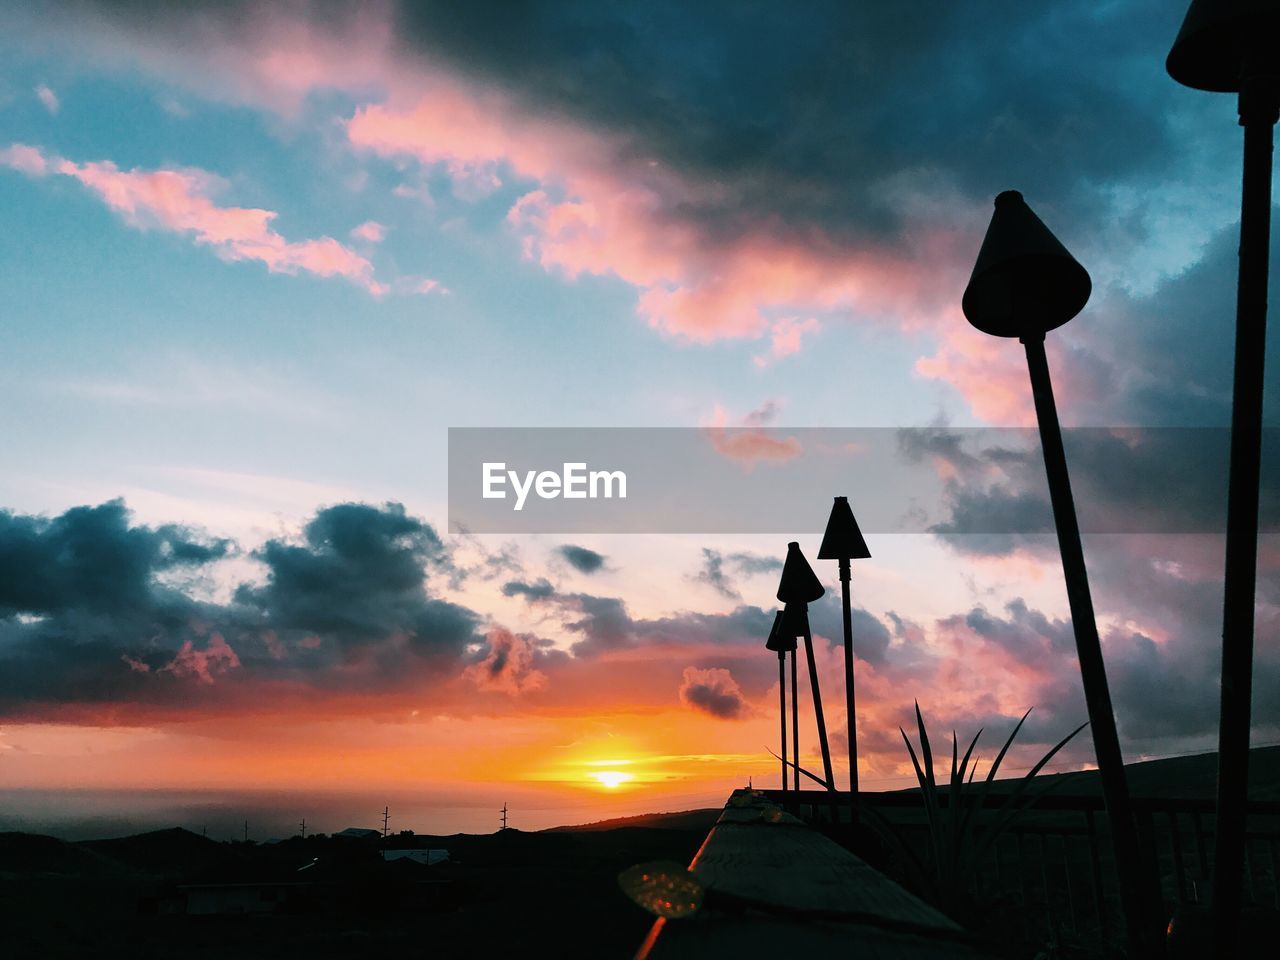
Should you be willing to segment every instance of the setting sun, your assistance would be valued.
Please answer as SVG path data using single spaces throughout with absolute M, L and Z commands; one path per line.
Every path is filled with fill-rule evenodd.
M 631 781 L 634 777 L 630 774 L 625 772 L 613 770 L 591 772 L 590 776 L 606 788 L 613 789 L 624 783 Z

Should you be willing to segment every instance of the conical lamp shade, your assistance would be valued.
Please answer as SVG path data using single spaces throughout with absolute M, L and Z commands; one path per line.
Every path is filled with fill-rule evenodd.
M 802 553 L 797 542 L 790 542 L 777 593 L 777 599 L 785 604 L 805 604 L 815 601 L 824 595 L 825 590 Z
M 1276 71 L 1275 64 L 1280 57 L 1280 5 L 1273 0 L 1193 0 L 1166 61 L 1167 72 L 1179 83 L 1197 89 L 1219 92 L 1239 92 L 1244 68 L 1251 61 L 1273 75 Z
M 871 556 L 846 497 L 838 496 L 834 501 L 821 545 L 817 554 L 817 559 L 865 559 Z
M 1012 337 L 1038 336 L 1069 321 L 1084 307 L 1092 290 L 1089 275 L 1029 207 L 1018 191 L 1006 191 L 996 196 L 993 216 L 962 300 L 963 312 L 974 327 L 993 336 Z
M 780 610 L 776 614 L 774 623 L 766 643 L 766 649 L 780 653 L 795 650 L 797 646 L 796 639 L 797 634 L 787 634 L 785 627 L 785 617 L 784 612 Z
M 796 639 L 809 633 L 809 624 L 806 603 L 790 603 L 785 606 L 782 614 L 781 631 L 783 635 L 790 639 L 792 650 L 796 645 Z

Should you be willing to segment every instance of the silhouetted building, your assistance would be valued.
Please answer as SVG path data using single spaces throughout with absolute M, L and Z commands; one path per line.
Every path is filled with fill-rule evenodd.
M 430 866 L 450 860 L 449 850 L 436 848 L 437 849 L 390 849 L 385 851 L 384 859 L 388 861 L 407 860 L 420 864 Z

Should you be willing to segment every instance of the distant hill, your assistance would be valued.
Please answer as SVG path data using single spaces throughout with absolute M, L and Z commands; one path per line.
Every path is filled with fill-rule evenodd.
M 74 876 L 79 877 L 110 877 L 128 872 L 119 864 L 89 849 L 49 836 L 12 832 L 0 833 L 0 878 L 10 875 Z
M 660 829 L 665 830 L 686 830 L 705 833 L 713 826 L 721 812 L 721 808 L 706 808 L 678 812 L 656 813 L 597 821 L 585 824 L 553 827 L 539 832 L 552 833 L 601 831 L 629 828 Z
M 1217 752 L 1125 764 L 1125 769 L 1131 796 L 1148 798 L 1213 799 L 1216 795 Z M 1249 796 L 1256 800 L 1280 800 L 1280 745 L 1252 748 L 1249 763 Z M 1036 778 L 1038 782 L 1066 780 L 1058 789 L 1061 794 L 1080 795 L 1101 795 L 1101 780 L 1097 770 L 1045 775 Z M 1013 786 L 1017 778 L 996 780 L 995 785 Z M 918 788 L 912 788 L 891 793 L 918 792 Z
M 211 867 L 236 857 L 234 848 L 207 838 L 188 830 L 175 827 L 115 839 L 82 841 L 75 845 L 142 873 L 167 874 Z

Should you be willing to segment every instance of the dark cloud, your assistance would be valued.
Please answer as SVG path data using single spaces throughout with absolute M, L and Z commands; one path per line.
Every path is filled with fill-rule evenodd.
M 439 0 L 390 3 L 393 42 L 401 58 L 454 69 L 521 100 L 532 113 L 572 119 L 605 133 L 621 164 L 643 171 L 651 162 L 713 187 L 673 199 L 668 216 L 699 225 L 713 241 L 751 224 L 808 235 L 817 225 L 834 239 L 898 236 L 903 242 L 911 189 L 940 190 L 983 201 L 1011 185 L 1076 209 L 1105 203 L 1097 183 L 1165 175 L 1181 155 L 1166 117 L 1172 104 L 1192 103 L 1162 70 L 1161 59 L 1178 28 L 1182 11 L 1153 0 L 1101 7 L 1086 0 L 1049 5 L 997 0 L 975 9 L 941 0 L 916 3 L 909 18 L 882 4 L 685 3 L 668 0 L 637 6 L 557 2 L 460 5 Z M 101 1 L 62 4 L 65 25 L 115 24 L 150 48 L 173 46 L 199 53 L 214 38 L 232 46 L 249 44 L 261 22 L 249 1 L 188 5 Z M 340 37 L 358 26 L 350 4 L 314 2 L 291 9 L 319 34 Z
M 470 640 L 478 620 L 475 614 L 452 603 L 427 597 L 425 582 L 426 566 L 443 559 L 444 548 L 432 527 L 406 514 L 402 505 L 390 503 L 380 507 L 352 503 L 325 508 L 305 527 L 300 545 L 276 539 L 267 542 L 256 555 L 268 568 L 267 582 L 261 587 L 242 586 L 236 593 L 237 602 L 260 612 L 262 626 L 281 632 L 312 633 L 332 638 L 342 647 L 357 647 L 394 636 L 402 636 L 417 652 L 457 653 Z
M 772 624 L 772 614 L 754 606 L 740 605 L 728 614 L 711 614 L 683 612 L 667 617 L 648 619 L 633 618 L 622 598 L 579 593 L 562 593 L 543 580 L 536 583 L 512 582 L 503 587 L 508 596 L 523 596 L 531 603 L 541 604 L 555 611 L 569 632 L 581 638 L 572 643 L 571 650 L 576 657 L 588 657 L 613 650 L 660 644 L 712 646 L 748 642 L 763 645 Z
M 510 597 L 522 596 L 531 602 L 549 598 L 556 593 L 555 587 L 545 578 L 539 578 L 536 582 L 516 581 L 508 581 L 501 587 L 503 595 Z
M 985 608 L 975 607 L 966 614 L 953 616 L 940 622 L 944 627 L 953 627 L 962 623 L 980 637 L 1003 648 L 1025 663 L 1044 666 L 1043 654 L 1055 657 L 1074 653 L 1074 637 L 1070 623 L 1059 619 L 1051 620 L 1039 611 L 1030 609 L 1022 598 L 1015 598 L 1005 605 L 1008 618 L 992 616 Z
M 1081 532 L 1113 534 L 1160 533 L 1195 534 L 1225 530 L 1230 431 L 1222 428 L 1072 428 L 1064 431 L 1064 443 Z M 1053 545 L 1055 531 L 1039 437 L 1035 429 L 899 430 L 899 451 L 909 463 L 931 458 L 944 480 L 941 504 L 946 516 L 927 528 L 961 553 L 997 556 L 1023 549 L 1038 553 Z M 1268 428 L 1263 434 L 1260 528 L 1263 532 L 1280 530 L 1280 429 Z
M 892 638 L 888 627 L 877 616 L 856 605 L 851 607 L 851 620 L 854 650 L 856 658 L 875 665 L 883 665 Z M 839 590 L 828 590 L 824 596 L 809 606 L 810 625 L 813 633 L 825 637 L 835 645 L 843 645 L 843 623 L 842 602 Z
M 729 600 L 740 601 L 741 595 L 728 568 L 732 568 L 741 577 L 780 572 L 782 565 L 781 559 L 745 552 L 735 552 L 727 555 L 715 549 L 702 548 L 702 568 L 688 578 L 693 582 L 704 584 Z
M 720 552 L 707 548 L 702 548 L 703 565 L 701 570 L 690 578 L 695 582 L 705 584 L 727 599 L 737 601 L 741 601 L 741 596 L 737 589 L 732 585 L 724 570 L 724 557 Z
M 922 170 L 984 200 L 1012 183 L 1041 196 L 1066 197 L 1087 184 L 1159 168 L 1175 151 L 1162 114 L 1178 92 L 1159 65 L 1182 12 L 1152 1 L 1100 8 L 1084 2 L 1045 6 L 1005 0 L 977 8 L 935 0 L 914 6 L 910 19 L 879 4 L 818 3 L 800 9 L 773 4 L 646 4 L 642 10 L 609 5 L 531 4 L 504 8 L 504 16 L 439 1 L 400 6 L 398 37 L 405 48 L 520 92 L 537 108 L 574 116 L 621 137 L 632 157 L 654 159 L 720 186 L 713 199 L 691 200 L 678 212 L 714 229 L 735 230 L 746 216 L 793 225 L 823 223 L 836 232 L 892 229 L 901 215 L 891 183 Z
M 741 719 L 752 712 L 738 684 L 727 669 L 687 667 L 684 671 L 679 696 L 682 703 L 692 708 L 722 719 Z
M 568 544 L 559 547 L 556 552 L 575 569 L 580 573 L 589 574 L 597 572 L 603 568 L 606 560 L 605 556 L 597 552 L 584 547 Z
M 1134 295 L 1118 288 L 1105 291 L 1091 310 L 1096 336 L 1066 362 L 1106 364 L 1112 368 L 1112 390 L 1080 393 L 1067 415 L 1079 423 L 1120 423 L 1144 425 L 1226 427 L 1230 422 L 1238 261 L 1239 223 L 1229 224 L 1207 238 L 1200 259 L 1144 295 Z M 1273 337 L 1267 345 L 1268 384 L 1264 394 L 1264 423 L 1280 427 L 1280 390 L 1276 390 L 1276 366 L 1280 359 L 1280 346 Z M 1280 275 L 1280 249 L 1271 246 L 1271 276 Z M 1270 289 L 1270 312 L 1274 317 L 1277 304 L 1276 286 Z M 1235 169 L 1223 172 L 1224 179 L 1235 180 Z
M 304 530 L 300 542 L 271 539 L 255 555 L 266 567 L 265 583 L 240 585 L 231 604 L 199 600 L 171 577 L 178 568 L 196 574 L 231 551 L 232 545 L 177 526 L 150 527 L 132 524 L 122 502 L 114 501 L 95 507 L 76 507 L 51 520 L 0 513 L 0 710 L 22 713 L 54 706 L 183 705 L 197 697 L 204 703 L 230 702 L 258 683 L 290 683 L 312 688 L 383 689 L 431 674 L 446 663 L 460 663 L 481 619 L 472 611 L 426 594 L 425 568 L 445 561 L 443 546 L 433 530 L 395 505 L 342 504 L 319 511 Z
M 109 614 L 155 608 L 162 590 L 153 580 L 158 572 L 176 567 L 201 565 L 228 555 L 229 541 L 203 538 L 190 529 L 171 525 L 158 528 L 130 527 L 124 502 L 116 500 L 93 507 L 76 507 L 53 519 L 18 515 L 0 510 L 0 617 L 20 613 L 46 615 L 72 612 Z

